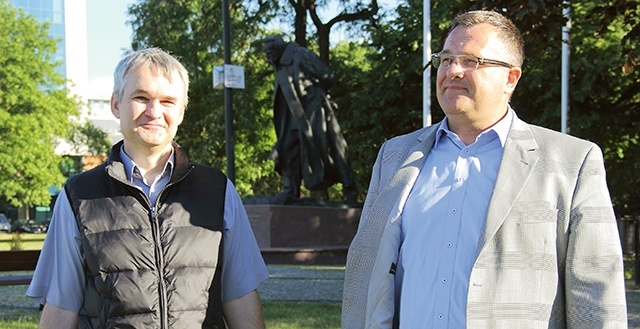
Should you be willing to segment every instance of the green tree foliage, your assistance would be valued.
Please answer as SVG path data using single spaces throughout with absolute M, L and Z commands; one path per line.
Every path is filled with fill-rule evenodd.
M 55 71 L 56 64 L 53 59 L 56 49 L 56 41 L 47 37 L 47 25 L 37 23 L 34 18 L 26 15 L 21 11 L 17 11 L 4 0 L 0 0 L 0 89 L 0 176 L 0 196 L 14 206 L 50 204 L 49 187 L 54 184 L 60 184 L 64 178 L 57 167 L 61 158 L 54 153 L 54 147 L 59 139 L 66 137 L 70 126 L 70 117 L 78 114 L 78 100 L 68 96 L 64 78 Z
M 325 63 L 329 63 L 330 41 L 330 35 L 333 27 L 340 23 L 356 23 L 359 21 L 369 21 L 377 14 L 379 7 L 376 0 L 371 0 L 369 4 L 358 1 L 341 1 L 342 11 L 335 16 L 329 19 L 324 22 L 319 16 L 317 10 L 317 6 L 323 3 L 321 1 L 310 0 L 312 1 L 300 1 L 305 3 L 311 19 L 313 22 L 317 32 L 317 40 L 319 52 L 319 58 Z M 298 33 L 296 28 L 296 35 Z M 306 19 L 306 14 L 304 18 Z
M 620 216 L 640 216 L 640 176 L 636 174 L 640 168 L 638 161 L 640 154 L 639 136 L 640 130 L 640 73 L 637 66 L 636 54 L 639 41 L 638 33 L 640 29 L 640 2 L 605 1 L 604 4 L 578 3 L 574 5 L 575 17 L 573 24 L 571 94 L 571 110 L 570 120 L 577 121 L 570 126 L 573 134 L 594 140 L 603 148 L 608 172 L 608 179 L 616 212 Z
M 110 150 L 111 144 L 108 138 L 108 134 L 102 130 L 94 126 L 88 121 L 81 124 L 75 124 L 69 132 L 69 135 L 66 140 L 73 141 L 73 153 L 78 154 L 98 156 L 106 156 Z

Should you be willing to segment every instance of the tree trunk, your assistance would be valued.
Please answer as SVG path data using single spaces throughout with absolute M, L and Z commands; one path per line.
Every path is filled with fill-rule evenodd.
M 293 6 L 295 11 L 294 28 L 295 43 L 303 47 L 307 48 L 306 32 L 306 28 L 307 24 L 306 21 L 307 11 L 306 0 L 298 0 L 298 3 L 294 0 L 289 0 L 290 4 Z
M 330 53 L 330 26 L 327 25 L 317 26 L 318 30 L 318 36 L 319 56 L 320 60 L 329 67 Z
M 325 64 L 329 65 L 330 56 L 329 52 L 330 46 L 330 32 L 332 27 L 339 22 L 351 22 L 359 20 L 366 20 L 372 18 L 377 12 L 379 8 L 376 0 L 372 0 L 369 7 L 360 11 L 353 13 L 342 12 L 337 15 L 326 23 L 322 22 L 317 14 L 315 3 L 311 1 L 308 8 L 311 18 L 317 30 L 319 50 L 319 57 Z

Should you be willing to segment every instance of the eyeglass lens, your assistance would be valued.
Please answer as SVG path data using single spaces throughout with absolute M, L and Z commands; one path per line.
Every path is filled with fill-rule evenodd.
M 451 66 L 455 62 L 464 69 L 476 69 L 478 65 L 478 59 L 473 56 L 464 54 L 458 55 L 438 54 L 432 55 L 432 61 L 435 68 L 442 66 L 443 68 L 447 68 Z

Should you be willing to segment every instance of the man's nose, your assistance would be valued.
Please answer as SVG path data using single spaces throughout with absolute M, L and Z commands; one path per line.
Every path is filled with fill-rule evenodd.
M 446 74 L 447 76 L 451 76 L 452 78 L 457 77 L 462 77 L 464 74 L 464 70 L 462 66 L 460 65 L 459 61 L 460 60 L 456 57 L 455 56 L 448 68 L 446 68 Z
M 162 107 L 159 101 L 155 100 L 152 100 L 148 102 L 145 110 L 145 114 L 149 117 L 155 119 L 161 117 L 162 113 Z

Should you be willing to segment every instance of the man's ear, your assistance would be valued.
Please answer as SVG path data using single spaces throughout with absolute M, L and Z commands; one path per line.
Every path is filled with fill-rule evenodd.
M 110 103 L 111 107 L 112 114 L 118 119 L 120 119 L 119 103 L 117 99 L 118 98 L 116 94 L 114 92 L 111 97 Z
M 187 106 L 185 104 L 181 110 L 178 117 L 177 116 L 177 121 L 176 121 L 178 126 L 183 122 L 185 113 L 186 111 Z
M 508 94 L 512 94 L 515 90 L 517 84 L 522 74 L 522 69 L 519 67 L 512 67 L 514 68 L 510 68 L 507 81 L 505 88 L 505 93 Z

